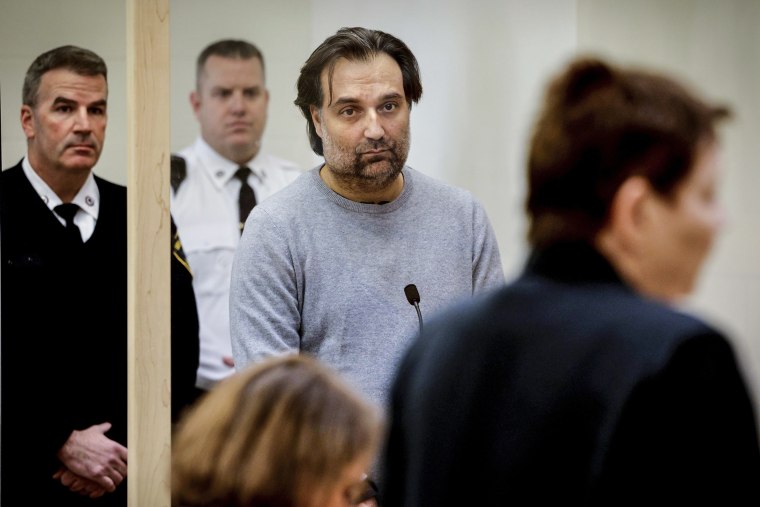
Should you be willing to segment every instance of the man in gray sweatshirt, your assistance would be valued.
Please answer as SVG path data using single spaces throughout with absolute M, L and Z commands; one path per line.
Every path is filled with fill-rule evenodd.
M 308 353 L 337 369 L 371 400 L 383 407 L 398 360 L 418 330 L 418 314 L 408 301 L 403 288 L 413 283 L 419 291 L 421 316 L 430 316 L 456 300 L 504 284 L 504 275 L 495 236 L 484 209 L 469 192 L 441 183 L 405 165 L 409 147 L 409 121 L 412 104 L 418 102 L 422 90 L 416 58 L 402 41 L 388 34 L 363 28 L 343 28 L 323 42 L 304 64 L 297 84 L 298 96 L 295 102 L 306 116 L 312 149 L 326 161 L 298 178 L 292 184 L 255 207 L 248 219 L 233 263 L 230 306 L 232 348 L 237 369 L 270 355 L 292 352 Z

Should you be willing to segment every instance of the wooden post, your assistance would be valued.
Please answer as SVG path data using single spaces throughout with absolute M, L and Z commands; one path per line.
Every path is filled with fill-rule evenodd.
M 171 428 L 170 395 L 170 258 L 169 173 L 170 148 L 170 64 L 168 0 L 126 0 L 127 34 L 128 184 L 128 288 L 129 364 L 128 445 L 129 451 L 128 494 L 130 507 L 158 507 L 170 505 L 169 481 Z

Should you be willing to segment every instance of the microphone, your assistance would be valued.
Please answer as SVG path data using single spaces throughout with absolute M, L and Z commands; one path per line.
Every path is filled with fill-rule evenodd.
M 419 309 L 420 296 L 417 287 L 413 284 L 409 284 L 404 288 L 404 292 L 409 303 L 415 307 L 418 316 L 419 324 L 419 328 L 420 334 L 422 334 L 423 324 L 420 308 Z

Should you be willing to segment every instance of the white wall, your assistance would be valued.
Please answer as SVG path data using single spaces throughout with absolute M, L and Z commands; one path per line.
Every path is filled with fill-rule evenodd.
M 421 103 L 412 112 L 412 146 L 408 163 L 421 171 L 471 190 L 483 203 L 495 227 L 508 277 L 517 274 L 525 254 L 523 206 L 525 142 L 546 79 L 577 51 L 594 52 L 624 63 L 637 63 L 662 69 L 686 80 L 706 96 L 730 102 L 738 116 L 724 131 L 725 184 L 722 191 L 731 222 L 710 261 L 692 307 L 730 332 L 760 405 L 760 265 L 756 253 L 760 248 L 760 212 L 757 134 L 760 130 L 760 103 L 755 95 L 760 87 L 760 3 L 755 0 L 510 0 L 388 0 L 381 2 L 362 0 L 171 0 L 172 84 L 172 151 L 193 141 L 198 129 L 187 99 L 193 85 L 196 54 L 208 43 L 222 37 L 245 37 L 260 46 L 266 58 L 267 82 L 271 95 L 269 126 L 264 137 L 264 149 L 310 167 L 320 160 L 309 150 L 304 121 L 293 102 L 299 68 L 318 43 L 342 26 L 361 25 L 390 32 L 408 43 L 420 62 L 424 91 Z M 97 173 L 120 183 L 126 182 L 125 11 L 124 0 L 0 0 L 0 69 L 2 168 L 12 165 L 24 154 L 25 144 L 18 117 L 22 76 L 35 55 L 60 44 L 73 43 L 93 49 L 108 61 L 110 87 L 108 137 Z

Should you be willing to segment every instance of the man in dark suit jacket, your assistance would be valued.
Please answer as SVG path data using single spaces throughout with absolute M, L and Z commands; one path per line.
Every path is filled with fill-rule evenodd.
M 126 505 L 127 445 L 127 368 L 126 189 L 91 174 L 100 155 L 106 128 L 107 94 L 106 64 L 91 51 L 67 45 L 41 54 L 29 68 L 24 82 L 21 124 L 27 138 L 27 153 L 20 163 L 0 175 L 0 220 L 2 265 L 2 504 L 28 499 L 25 503 L 57 506 L 88 505 L 96 501 L 100 505 Z
M 65 45 L 40 55 L 30 66 L 24 82 L 21 122 L 28 141 L 27 154 L 18 165 L 0 173 L 0 246 L 2 250 L 2 450 L 1 503 L 66 506 L 82 505 L 125 506 L 127 463 L 127 301 L 126 188 L 98 178 L 91 172 L 101 153 L 106 127 L 107 95 L 107 70 L 103 60 L 89 50 Z M 180 242 L 172 230 L 172 295 L 178 303 L 172 306 L 172 388 L 172 416 L 175 421 L 183 409 L 194 401 L 199 346 L 197 317 L 190 273 L 182 263 Z
M 533 250 L 523 274 L 513 283 L 473 302 L 464 303 L 430 320 L 402 362 L 392 391 L 390 431 L 384 462 L 385 506 L 592 505 L 757 505 L 760 501 L 760 457 L 754 410 L 728 340 L 718 331 L 673 304 L 690 292 L 722 218 L 716 198 L 716 120 L 728 114 L 725 109 L 708 105 L 665 76 L 614 67 L 598 60 L 578 59 L 552 82 L 531 142 L 527 207 L 531 219 L 529 235 Z

